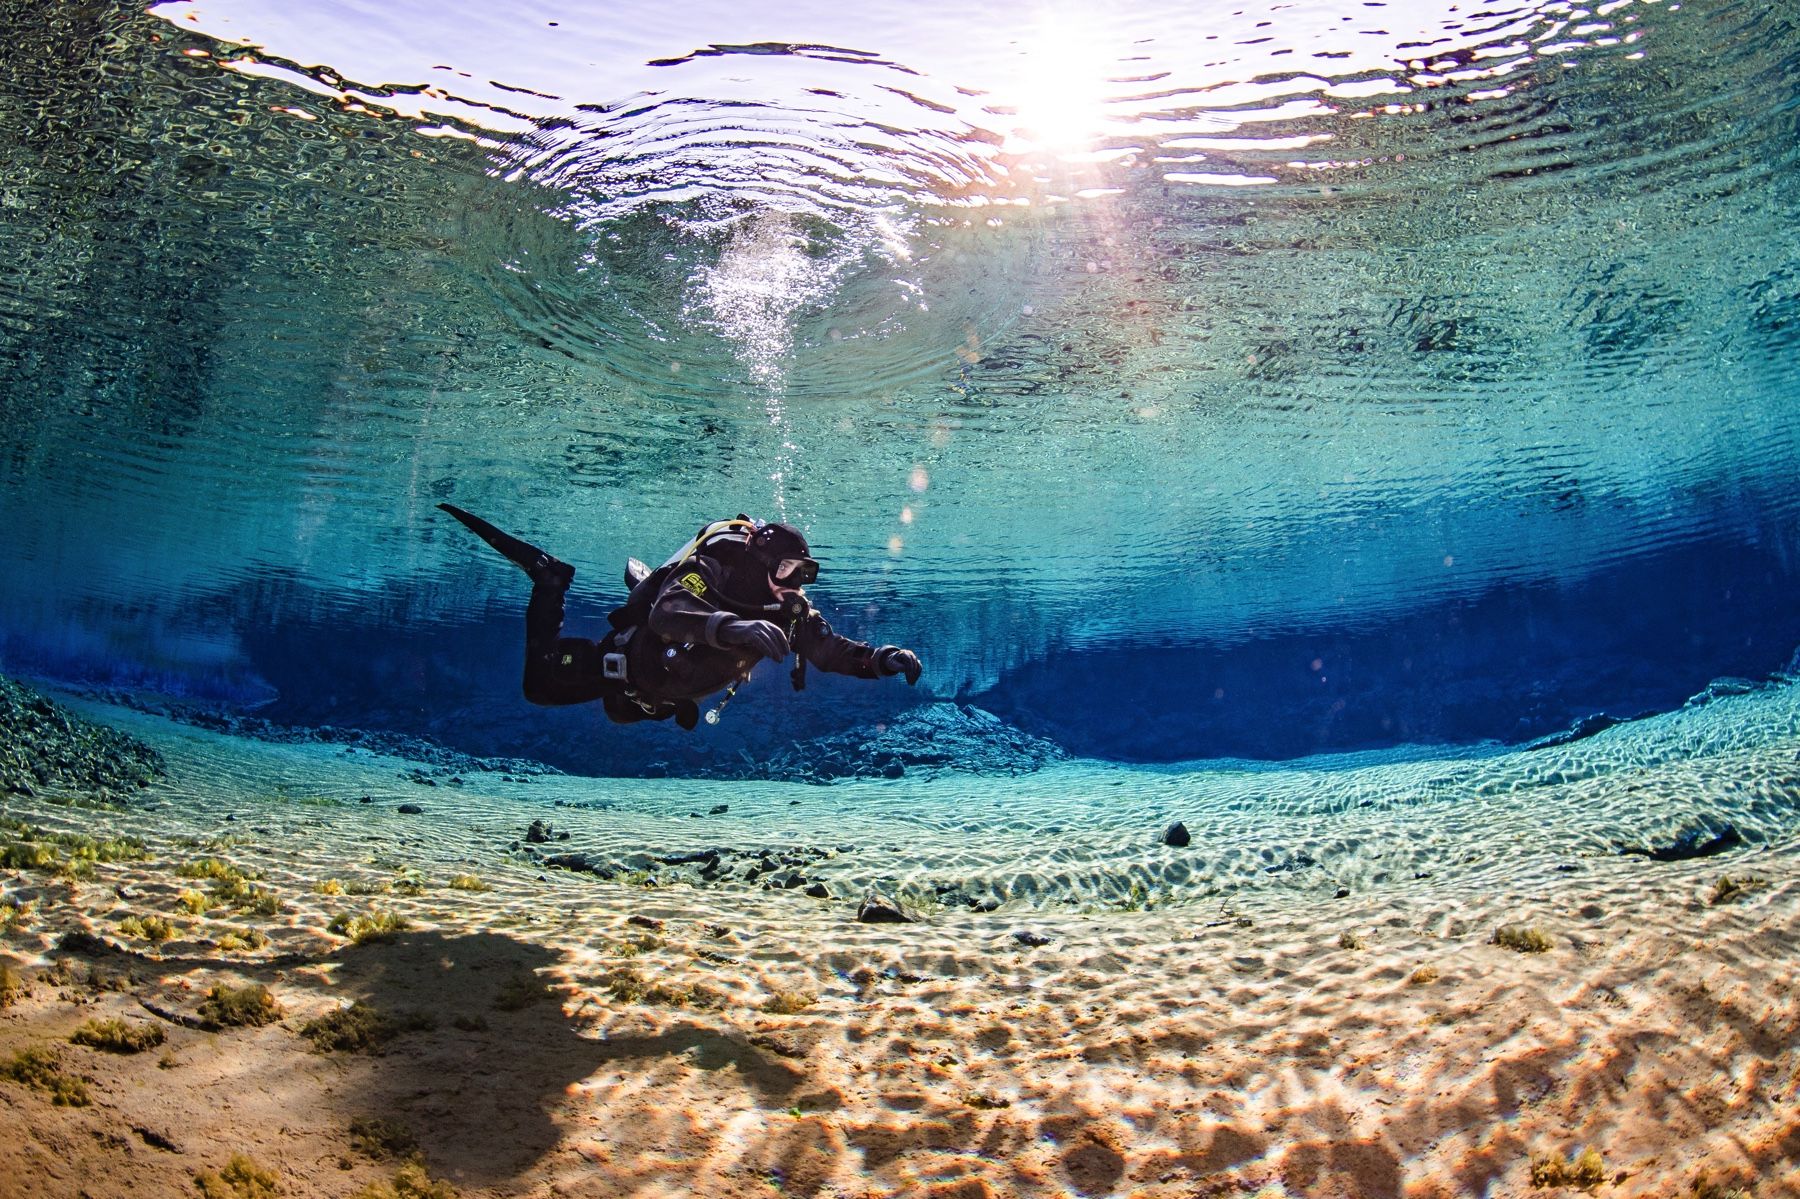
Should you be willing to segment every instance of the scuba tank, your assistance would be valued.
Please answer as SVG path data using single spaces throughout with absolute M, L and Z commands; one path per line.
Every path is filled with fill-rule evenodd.
M 618 631 L 639 627 L 647 622 L 651 606 L 670 572 L 702 550 L 733 542 L 746 544 L 756 525 L 746 516 L 742 514 L 733 519 L 719 520 L 702 526 L 696 535 L 653 571 L 636 558 L 629 558 L 625 572 L 625 579 L 630 590 L 626 602 L 608 615 L 609 624 Z

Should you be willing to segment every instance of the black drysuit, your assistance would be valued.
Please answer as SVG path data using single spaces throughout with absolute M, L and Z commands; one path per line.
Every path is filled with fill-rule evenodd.
M 615 629 L 602 642 L 561 636 L 566 588 L 555 582 L 535 582 L 526 614 L 525 697 L 534 704 L 557 706 L 601 700 L 610 719 L 620 723 L 675 717 L 687 728 L 695 723 L 695 701 L 744 678 L 763 656 L 751 649 L 721 644 L 718 633 L 728 622 L 765 619 L 779 627 L 804 661 L 824 671 L 870 679 L 883 678 L 875 647 L 837 635 L 823 616 L 795 591 L 785 611 L 769 588 L 765 569 L 742 554 L 715 556 L 702 552 L 653 572 L 635 587 L 629 602 L 610 616 Z

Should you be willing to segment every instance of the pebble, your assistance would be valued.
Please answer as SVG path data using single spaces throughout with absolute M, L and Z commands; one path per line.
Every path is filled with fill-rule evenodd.
M 1164 844 L 1174 847 L 1187 847 L 1191 841 L 1191 835 L 1183 822 L 1177 820 L 1164 831 L 1162 838 Z
M 402 814 L 408 814 L 413 815 L 424 814 L 424 809 L 419 805 L 411 803 L 406 803 L 398 806 L 397 811 Z

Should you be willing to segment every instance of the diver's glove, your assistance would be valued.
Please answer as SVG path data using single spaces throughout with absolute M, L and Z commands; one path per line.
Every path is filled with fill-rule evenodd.
M 919 658 L 911 651 L 892 645 L 880 647 L 875 653 L 875 664 L 883 676 L 904 674 L 909 686 L 916 684 L 922 672 L 922 668 Z
M 790 651 L 788 636 L 777 626 L 769 621 L 753 620 L 733 620 L 719 627 L 713 637 L 720 646 L 746 648 L 777 662 L 786 658 Z

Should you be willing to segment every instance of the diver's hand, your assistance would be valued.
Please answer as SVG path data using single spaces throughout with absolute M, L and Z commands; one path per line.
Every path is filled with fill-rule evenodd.
M 875 660 L 877 667 L 883 675 L 890 676 L 904 673 L 909 686 L 916 684 L 922 672 L 922 666 L 918 657 L 912 651 L 891 645 L 881 647 L 876 651 Z
M 788 638 L 778 626 L 768 621 L 754 620 L 734 620 L 720 627 L 714 636 L 720 645 L 749 649 L 776 662 L 786 659 L 790 651 Z

